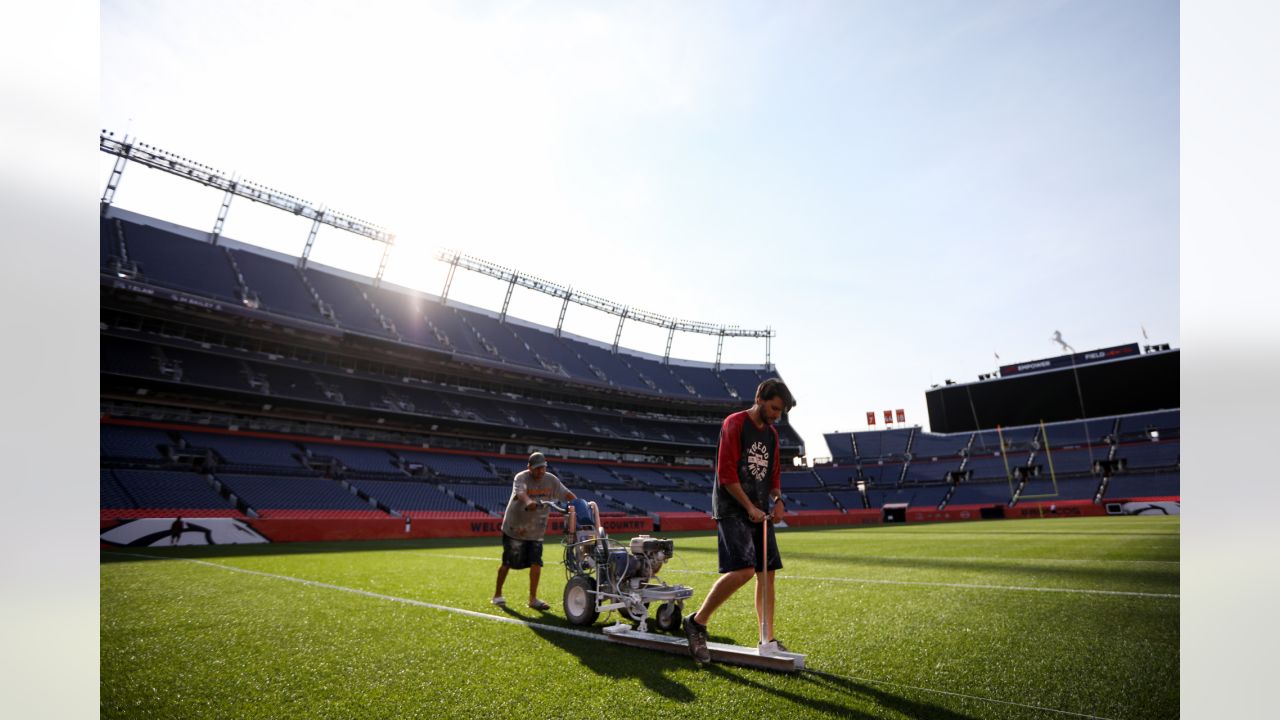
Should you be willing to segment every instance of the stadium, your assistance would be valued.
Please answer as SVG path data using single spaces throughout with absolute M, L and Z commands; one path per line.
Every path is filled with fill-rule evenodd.
M 770 361 L 772 330 L 675 320 L 680 307 L 641 311 L 460 252 L 441 253 L 451 281 L 460 270 L 535 292 L 587 306 L 618 317 L 612 342 L 522 320 L 517 307 L 485 308 L 405 287 L 308 260 L 258 247 L 221 234 L 232 201 L 263 204 L 326 226 L 392 245 L 385 229 L 103 130 L 98 146 L 116 162 L 100 206 L 100 523 L 102 550 L 102 717 L 234 716 L 255 717 L 572 717 L 638 707 L 658 716 L 1043 717 L 1176 717 L 1178 670 L 1179 350 L 1136 343 L 1005 365 L 999 373 L 925 390 L 931 425 L 826 433 L 824 450 L 809 448 L 784 415 L 778 423 L 786 517 L 778 533 L 790 564 L 777 576 L 787 642 L 807 653 L 807 670 L 793 675 L 717 664 L 699 671 L 687 657 L 600 642 L 614 612 L 583 631 L 565 621 L 558 545 L 565 518 L 552 517 L 542 595 L 553 599 L 549 613 L 488 604 L 503 512 L 530 452 L 543 452 L 564 484 L 599 508 L 603 530 L 624 540 L 640 533 L 675 539 L 675 552 L 664 574 L 695 587 L 695 603 L 715 578 L 714 463 L 722 418 L 750 405 L 762 380 L 788 375 Z M 116 206 L 111 199 L 127 170 L 163 172 L 225 193 L 221 213 L 211 228 L 192 228 Z M 675 333 L 754 338 L 764 345 L 764 363 L 753 365 L 670 356 Z M 751 608 L 741 601 L 726 608 L 713 640 L 754 645 Z M 624 322 L 645 322 L 668 332 L 664 355 L 619 345 Z M 513 666 L 536 690 L 502 683 Z

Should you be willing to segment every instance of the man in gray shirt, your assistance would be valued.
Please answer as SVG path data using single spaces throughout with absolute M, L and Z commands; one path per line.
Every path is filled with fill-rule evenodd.
M 514 476 L 512 493 L 505 511 L 502 526 L 503 553 L 492 604 L 506 605 L 502 590 L 509 569 L 530 569 L 529 607 L 541 611 L 549 610 L 550 605 L 536 597 L 542 563 L 542 546 L 550 510 L 543 501 L 570 501 L 576 499 L 576 495 L 567 489 L 556 476 L 547 471 L 547 461 L 542 453 L 535 452 L 529 456 L 528 469 Z

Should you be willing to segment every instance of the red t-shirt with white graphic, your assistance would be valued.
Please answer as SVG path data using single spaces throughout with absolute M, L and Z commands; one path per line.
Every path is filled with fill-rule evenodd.
M 746 516 L 746 511 L 739 502 L 722 488 L 726 485 L 737 483 L 759 509 L 767 511 L 770 491 L 780 489 L 779 437 L 776 428 L 768 424 L 758 428 L 751 420 L 748 411 L 741 411 L 730 415 L 723 422 L 718 442 L 716 472 L 716 481 L 713 487 L 713 505 L 716 519 L 727 515 Z

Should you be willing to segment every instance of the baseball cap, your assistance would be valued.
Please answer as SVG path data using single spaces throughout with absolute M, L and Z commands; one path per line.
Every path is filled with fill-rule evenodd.
M 544 456 L 541 452 L 534 452 L 529 456 L 528 463 L 529 467 L 531 468 L 546 467 L 547 462 Z

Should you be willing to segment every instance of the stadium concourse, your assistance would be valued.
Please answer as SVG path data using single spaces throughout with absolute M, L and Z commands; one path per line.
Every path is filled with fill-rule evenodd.
M 105 544 L 167 543 L 158 519 L 197 518 L 183 543 L 497 535 L 511 480 L 531 450 L 544 451 L 569 488 L 600 505 L 606 528 L 622 531 L 710 529 L 710 469 L 721 418 L 748 405 L 760 380 L 781 374 L 770 363 L 748 366 L 660 358 L 524 322 L 518 319 L 292 258 L 105 205 L 101 222 L 101 528 Z M 1177 511 L 1179 414 L 1175 408 L 1012 427 L 936 434 L 913 428 L 827 435 L 830 461 L 782 473 L 790 525 L 831 525 Z M 779 425 L 784 469 L 806 450 L 784 415 Z

